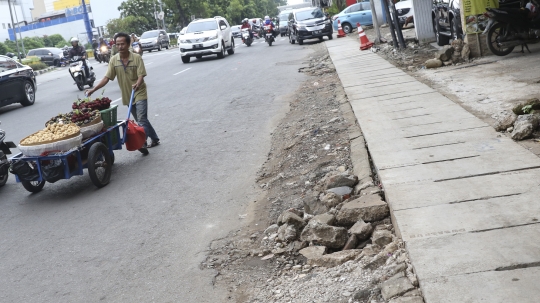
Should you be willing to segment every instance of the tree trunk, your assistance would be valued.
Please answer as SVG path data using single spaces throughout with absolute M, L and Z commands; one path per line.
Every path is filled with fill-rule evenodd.
M 177 7 L 179 13 L 180 19 L 181 20 L 179 20 L 182 26 L 185 26 L 185 17 L 184 12 L 181 5 L 180 0 L 176 0 L 174 1 Z

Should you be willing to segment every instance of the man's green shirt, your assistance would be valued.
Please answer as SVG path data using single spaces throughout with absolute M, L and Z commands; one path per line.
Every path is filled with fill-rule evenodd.
M 140 55 L 136 54 L 130 52 L 128 64 L 124 66 L 119 54 L 114 55 L 110 60 L 107 72 L 105 76 L 106 77 L 111 80 L 117 79 L 120 88 L 122 93 L 122 101 L 124 105 L 129 105 L 132 89 L 132 85 L 136 84 L 138 77 L 147 75 L 143 61 Z M 143 80 L 143 82 L 135 93 L 134 104 L 135 102 L 148 99 L 146 83 Z

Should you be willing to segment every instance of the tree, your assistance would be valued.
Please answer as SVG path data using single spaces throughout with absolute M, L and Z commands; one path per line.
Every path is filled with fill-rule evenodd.
M 0 42 L 0 55 L 4 55 L 9 52 L 13 52 L 13 50 L 9 48 L 6 44 Z
M 57 45 L 61 44 L 62 46 L 69 43 L 67 43 L 67 42 L 62 35 L 58 34 L 54 34 L 49 36 L 48 37 L 48 38 L 53 46 L 57 47 Z
M 153 29 L 146 18 L 141 16 L 135 17 L 137 16 L 128 16 L 124 18 L 118 18 L 109 20 L 106 26 L 108 31 L 110 35 L 114 35 L 114 33 L 124 32 L 129 34 L 131 33 L 135 33 L 139 35 L 146 31 Z

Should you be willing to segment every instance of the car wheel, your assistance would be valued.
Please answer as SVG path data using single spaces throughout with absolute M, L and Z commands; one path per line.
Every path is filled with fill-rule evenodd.
M 166 47 L 165 47 L 168 51 L 170 44 L 171 43 L 167 43 Z
M 24 106 L 29 106 L 34 104 L 35 100 L 35 91 L 34 87 L 30 81 L 25 81 L 23 89 L 24 89 L 24 99 L 19 103 Z
M 161 51 L 162 49 L 162 47 L 161 42 L 158 46 L 158 49 L 156 50 Z
M 299 39 L 298 42 L 299 45 L 303 45 L 303 43 L 304 41 Z
M 227 50 L 227 52 L 229 55 L 233 55 L 235 52 L 235 44 L 234 39 L 232 39 L 231 44 L 231 48 Z
M 221 44 L 221 51 L 218 55 L 217 53 L 217 58 L 221 59 L 225 57 L 225 49 L 223 41 Z
M 319 37 L 319 41 L 321 42 L 325 39 L 323 37 Z
M 190 61 L 190 57 L 188 56 L 182 56 L 181 58 L 183 63 L 189 63 Z
M 148 53 L 152 52 L 152 49 L 151 49 L 147 51 L 150 52 Z
M 333 39 L 333 35 L 331 33 L 329 36 L 328 34 L 328 39 L 331 40 Z
M 54 60 L 53 62 L 53 66 L 60 67 L 60 61 L 58 60 Z
M 348 23 L 343 23 L 342 26 L 342 28 L 345 34 L 348 34 L 352 32 L 352 26 Z
M 201 59 L 202 57 L 202 55 L 196 55 L 197 60 L 198 59 Z
M 434 18 L 433 21 L 434 30 L 436 38 L 437 44 L 440 46 L 448 45 L 449 43 L 450 38 L 446 36 L 440 34 L 440 26 L 438 20 L 438 18 Z

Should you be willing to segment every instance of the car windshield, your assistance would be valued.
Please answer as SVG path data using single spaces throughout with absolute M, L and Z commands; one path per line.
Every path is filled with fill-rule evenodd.
M 140 39 L 154 38 L 159 36 L 159 31 L 151 31 L 149 32 L 145 32 L 141 35 Z
M 204 31 L 217 30 L 217 24 L 214 20 L 210 20 L 212 21 L 209 21 L 193 23 L 188 26 L 187 33 L 201 32 Z
M 58 49 L 49 49 L 47 50 L 54 54 L 58 54 L 63 52 L 62 50 Z
M 301 21 L 318 18 L 322 18 L 324 16 L 322 10 L 319 8 L 315 8 L 312 10 L 301 11 L 296 13 L 296 17 L 297 21 Z
M 235 26 L 231 27 L 231 30 L 234 32 L 239 32 L 240 30 L 240 26 L 236 25 L 238 26 Z
M 280 22 L 288 22 L 288 18 L 289 14 L 282 14 L 284 15 L 280 15 L 279 18 Z

